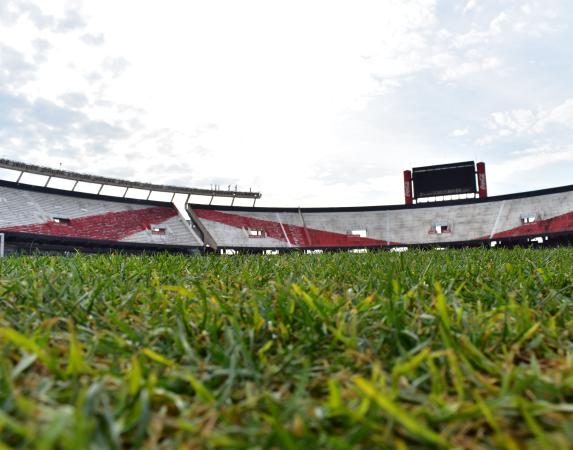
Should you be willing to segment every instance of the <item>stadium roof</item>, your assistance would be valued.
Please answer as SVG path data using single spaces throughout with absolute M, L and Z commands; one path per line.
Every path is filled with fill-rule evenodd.
M 40 175 L 49 177 L 46 185 L 52 177 L 56 178 L 73 180 L 77 182 L 84 182 L 111 186 L 122 187 L 128 189 L 132 188 L 135 189 L 147 190 L 151 192 L 166 192 L 175 194 L 198 195 L 214 197 L 245 198 L 255 200 L 261 198 L 262 194 L 260 192 L 212 189 L 206 189 L 187 187 L 146 183 L 92 175 L 84 174 L 63 170 L 58 170 L 46 167 L 22 163 L 6 159 L 0 159 L 0 168 L 12 170 L 21 172 L 18 181 L 24 173 L 28 173 Z

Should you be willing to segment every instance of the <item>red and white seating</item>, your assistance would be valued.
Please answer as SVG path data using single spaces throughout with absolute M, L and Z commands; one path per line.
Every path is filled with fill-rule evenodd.
M 537 237 L 573 236 L 573 185 L 565 187 L 479 199 L 471 199 L 412 205 L 336 208 L 262 208 L 211 206 L 191 204 L 187 208 L 190 215 L 203 232 L 205 242 L 216 248 L 227 249 L 287 249 L 291 248 L 316 249 L 381 247 L 393 246 L 474 244 L 499 240 L 520 240 Z
M 0 232 L 13 236 L 31 235 L 45 238 L 91 242 L 104 241 L 113 247 L 113 243 L 139 244 L 151 247 L 203 247 L 203 242 L 187 223 L 172 203 L 159 202 L 102 196 L 19 184 L 0 180 Z

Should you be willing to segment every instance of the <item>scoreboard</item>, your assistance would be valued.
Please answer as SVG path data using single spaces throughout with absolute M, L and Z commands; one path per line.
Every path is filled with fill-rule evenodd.
M 415 199 L 426 197 L 472 193 L 477 193 L 476 174 L 475 162 L 471 161 L 456 163 L 413 168 L 412 172 L 413 178 L 413 194 Z

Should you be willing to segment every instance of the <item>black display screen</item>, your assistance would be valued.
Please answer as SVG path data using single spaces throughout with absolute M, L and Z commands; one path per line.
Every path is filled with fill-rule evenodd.
M 460 194 L 477 192 L 476 186 L 475 165 L 473 161 L 459 163 L 413 168 L 414 198 L 431 197 L 436 196 Z

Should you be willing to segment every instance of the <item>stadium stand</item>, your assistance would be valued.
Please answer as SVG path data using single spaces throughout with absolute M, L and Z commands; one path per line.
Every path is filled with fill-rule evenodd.
M 404 173 L 405 205 L 332 208 L 279 208 L 255 207 L 255 201 L 262 196 L 257 192 L 190 188 L 134 182 L 57 170 L 0 159 L 0 168 L 17 174 L 16 181 L 0 180 L 0 233 L 8 253 L 35 250 L 62 252 L 77 250 L 92 252 L 119 250 L 128 252 L 159 251 L 194 253 L 214 250 L 221 253 L 228 251 L 249 252 L 303 250 L 386 249 L 406 247 L 430 247 L 527 244 L 534 242 L 549 244 L 573 241 L 573 185 L 555 188 L 500 196 L 488 197 L 484 163 L 475 164 L 471 161 L 445 165 L 420 167 Z M 172 201 L 178 193 L 188 196 L 185 202 L 190 221 L 185 220 Z M 23 173 L 45 176 L 45 185 L 39 186 L 21 183 Z M 55 178 L 74 180 L 72 190 L 55 189 L 48 184 Z M 422 198 L 452 193 L 466 195 L 462 199 L 420 202 Z M 79 182 L 92 183 L 99 188 L 97 195 L 74 190 Z M 124 188 L 122 197 L 99 195 L 105 185 Z M 172 193 L 171 202 L 149 201 L 152 192 Z M 126 198 L 129 189 L 147 190 L 147 200 Z M 211 197 L 209 204 L 188 203 L 191 195 Z M 231 198 L 231 206 L 211 205 L 215 197 Z M 232 206 L 237 198 L 253 200 L 253 207 Z
M 231 207 L 188 204 L 187 210 L 194 223 L 203 233 L 205 242 L 217 250 L 261 250 L 379 248 L 410 246 L 457 246 L 526 243 L 535 240 L 559 242 L 573 238 L 573 185 L 558 188 L 484 198 L 455 200 L 436 203 L 422 203 L 406 205 L 336 208 L 285 208 Z
M 25 249 L 31 248 L 56 251 L 78 249 L 85 251 L 98 251 L 114 249 L 136 252 L 163 250 L 185 252 L 201 249 L 203 244 L 200 238 L 180 215 L 177 209 L 172 203 L 112 197 L 26 185 L 0 180 L 0 232 L 5 234 L 7 250 Z
M 28 164 L 0 158 L 0 229 L 0 253 L 4 242 L 7 253 L 36 251 L 60 253 L 78 250 L 86 252 L 100 252 L 114 250 L 129 252 L 150 252 L 163 251 L 193 253 L 204 251 L 202 232 L 182 216 L 173 202 L 176 195 L 185 195 L 187 203 L 192 195 L 210 199 L 210 204 L 216 197 L 230 198 L 232 206 L 236 199 L 253 200 L 253 205 L 261 196 L 260 192 L 232 190 L 221 190 L 217 185 L 207 189 L 147 183 L 80 173 Z M 55 189 L 49 184 L 56 180 L 73 181 L 71 189 Z M 151 196 L 157 193 L 171 196 L 171 202 L 150 201 Z M 99 195 L 110 187 L 121 192 L 121 196 Z M 78 189 L 81 185 L 93 187 L 97 193 L 86 193 Z M 127 195 L 136 192 L 147 196 L 145 200 L 131 198 Z M 42 181 L 43 185 L 25 183 L 31 176 Z M 5 179 L 11 175 L 13 180 Z

